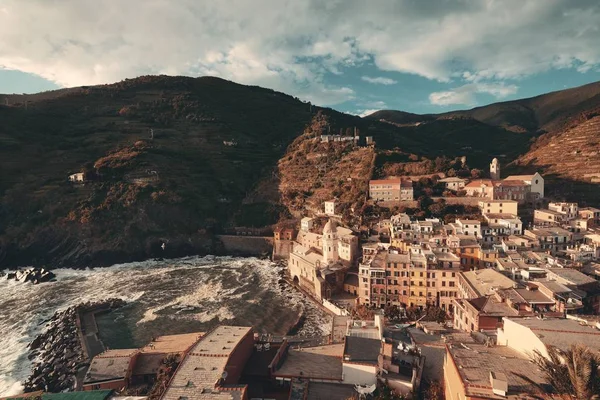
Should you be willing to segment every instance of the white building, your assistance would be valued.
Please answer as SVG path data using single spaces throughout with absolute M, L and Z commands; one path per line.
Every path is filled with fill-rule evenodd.
M 335 215 L 336 207 L 336 200 L 334 199 L 335 200 L 325 201 L 324 204 L 324 210 L 325 214 L 331 216 Z
M 78 173 L 77 173 L 69 175 L 69 181 L 72 182 L 84 182 L 85 178 L 85 174 L 81 172 L 80 172 Z
M 458 191 L 463 189 L 465 186 L 467 181 L 464 179 L 456 177 L 447 177 L 449 178 L 440 179 L 438 182 L 444 183 L 447 190 Z
M 312 218 L 308 217 L 304 217 L 301 221 L 301 230 L 305 232 L 309 232 L 312 229 L 314 220 Z

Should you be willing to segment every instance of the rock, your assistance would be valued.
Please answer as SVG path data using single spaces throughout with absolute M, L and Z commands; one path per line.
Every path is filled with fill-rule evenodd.
M 34 350 L 38 349 L 41 345 L 42 341 L 42 336 L 38 336 L 29 344 L 29 348 L 30 350 Z
M 55 274 L 43 268 L 29 268 L 7 273 L 7 279 L 11 280 L 15 280 L 23 283 L 28 282 L 35 284 L 52 281 L 56 278 Z

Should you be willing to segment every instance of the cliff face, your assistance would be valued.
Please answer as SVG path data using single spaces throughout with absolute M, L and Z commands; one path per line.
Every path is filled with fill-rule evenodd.
M 405 113 L 394 118 L 393 110 L 377 117 L 361 118 L 314 106 L 287 95 L 267 89 L 236 84 L 218 78 L 141 77 L 110 85 L 75 88 L 32 95 L 0 95 L 0 267 L 25 265 L 79 267 L 106 265 L 152 257 L 169 257 L 225 251 L 214 236 L 236 226 L 265 228 L 284 218 L 300 215 L 306 207 L 320 208 L 324 199 L 339 198 L 341 214 L 362 207 L 377 150 L 396 149 L 430 158 L 467 156 L 470 167 L 486 168 L 490 158 L 502 154 L 506 163 L 525 153 L 540 131 L 507 129 L 514 121 L 492 112 L 495 118 L 463 114 L 421 117 Z M 320 134 L 354 135 L 354 131 L 363 138 L 371 135 L 377 144 L 376 150 L 349 142 L 320 143 Z M 534 115 L 546 117 L 545 127 L 568 119 L 573 126 L 586 121 L 558 116 L 554 99 L 551 107 L 538 104 Z M 589 87 L 566 113 L 589 109 L 596 102 Z M 543 158 L 533 154 L 516 167 L 537 169 Z M 82 171 L 85 183 L 70 183 L 67 176 Z M 590 157 L 585 171 L 594 169 L 598 161 Z M 553 134 L 540 136 L 540 145 L 551 138 Z M 522 106 L 531 111 L 533 102 Z M 568 99 L 578 99 L 570 92 Z

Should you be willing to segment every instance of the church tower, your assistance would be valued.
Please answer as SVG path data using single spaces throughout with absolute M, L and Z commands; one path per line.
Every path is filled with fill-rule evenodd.
M 335 221 L 330 219 L 326 224 L 323 230 L 322 244 L 323 248 L 323 262 L 325 265 L 337 262 L 339 258 L 338 251 L 338 240 L 337 229 Z
M 500 164 L 497 158 L 494 158 L 491 163 L 490 166 L 490 176 L 492 180 L 500 180 L 501 173 L 500 170 Z

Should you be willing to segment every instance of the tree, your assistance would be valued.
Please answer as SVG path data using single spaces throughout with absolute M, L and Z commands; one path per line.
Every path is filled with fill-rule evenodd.
M 384 314 L 386 319 L 391 320 L 399 320 L 403 317 L 403 313 L 402 313 L 400 308 L 396 305 L 391 305 L 393 306 L 386 306 L 384 310 Z
M 471 176 L 473 179 L 477 179 L 482 177 L 483 173 L 483 171 L 479 169 L 475 169 L 475 168 L 471 170 Z
M 446 174 L 449 177 L 455 177 L 456 175 L 456 170 L 452 168 L 448 170 Z
M 432 215 L 437 217 L 443 215 L 446 209 L 446 203 L 444 199 L 440 199 L 440 200 L 434 203 L 429 206 L 429 210 Z
M 562 352 L 554 347 L 548 347 L 548 357 L 544 357 L 537 349 L 532 360 L 539 368 L 545 376 L 547 383 L 551 385 L 555 392 L 564 395 L 575 395 L 574 397 L 578 399 L 600 399 L 600 355 L 584 345 L 578 344 L 572 344 L 569 350 Z M 545 388 L 533 381 L 528 376 L 518 375 L 522 378 L 544 391 Z

